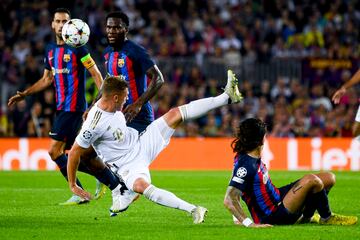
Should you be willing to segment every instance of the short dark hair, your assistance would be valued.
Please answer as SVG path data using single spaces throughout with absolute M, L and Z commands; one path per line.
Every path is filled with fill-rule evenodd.
M 240 153 L 244 154 L 249 152 L 253 150 L 262 145 L 263 145 L 263 140 L 266 133 L 266 124 L 259 119 L 254 118 L 250 118 L 241 122 L 238 129 L 236 136 L 236 138 L 232 143 L 231 145 L 233 149 L 233 151 L 239 154 Z
M 109 95 L 113 93 L 119 93 L 123 91 L 128 88 L 128 85 L 123 75 L 115 76 L 108 75 L 104 80 L 102 88 L 102 91 L 104 95 Z
M 129 18 L 124 12 L 120 11 L 113 11 L 115 12 L 110 12 L 106 17 L 106 23 L 109 18 L 118 18 L 122 20 L 126 25 L 126 27 L 129 27 Z
M 67 13 L 71 19 L 71 14 L 69 9 L 65 8 L 56 8 L 53 13 L 54 16 L 56 12 L 57 13 Z

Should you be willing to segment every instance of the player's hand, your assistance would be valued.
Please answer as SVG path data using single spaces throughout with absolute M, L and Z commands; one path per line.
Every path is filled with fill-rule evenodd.
M 77 185 L 76 184 L 70 187 L 70 188 L 73 193 L 82 198 L 86 200 L 89 200 L 90 202 L 91 198 L 92 198 L 90 193 L 88 192 L 87 192 L 81 188 Z
M 140 111 L 142 107 L 142 105 L 135 102 L 135 103 L 128 105 L 123 111 L 125 118 L 127 122 L 131 122 L 136 116 Z
M 20 101 L 24 100 L 25 96 L 25 94 L 23 92 L 17 91 L 17 94 L 11 97 L 8 102 L 8 106 L 10 106 L 19 101 Z
M 342 87 L 343 88 L 341 88 L 335 92 L 332 98 L 332 101 L 336 104 L 338 104 L 339 103 L 342 96 L 346 93 L 346 89 Z
M 258 224 L 253 223 L 247 227 L 258 228 L 273 227 L 273 225 L 267 224 Z M 234 224 L 236 225 L 240 225 L 243 226 L 243 224 L 237 220 L 234 220 Z
M 254 228 L 260 228 L 273 227 L 273 225 L 267 224 L 259 224 L 251 223 L 253 224 L 249 225 L 249 227 Z

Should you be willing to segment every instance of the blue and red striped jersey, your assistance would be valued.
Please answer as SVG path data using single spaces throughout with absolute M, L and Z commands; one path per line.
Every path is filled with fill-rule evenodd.
M 267 169 L 264 163 L 259 159 L 251 157 L 246 154 L 240 154 L 235 157 L 235 162 L 232 176 L 229 185 L 239 189 L 242 193 L 241 197 L 247 205 L 250 212 L 255 223 L 261 223 L 264 217 L 268 216 L 276 210 L 281 201 L 280 192 L 273 184 L 271 180 Z
M 45 64 L 45 68 L 51 71 L 54 77 L 54 83 L 56 94 L 56 104 L 57 110 L 60 110 L 70 112 L 83 112 L 86 110 L 87 106 L 85 95 L 86 69 L 80 60 L 89 54 L 89 51 L 84 47 L 74 48 L 67 45 L 58 45 L 54 43 L 49 43 L 46 48 L 46 55 L 44 60 Z
M 154 61 L 150 57 L 146 49 L 130 40 L 126 40 L 120 49 L 113 50 L 115 49 L 109 45 L 105 50 L 103 56 L 107 73 L 113 76 L 123 75 L 128 83 L 129 85 L 129 97 L 124 107 L 136 101 L 147 89 L 149 80 L 146 75 L 146 71 L 150 68 L 155 65 Z M 154 115 L 152 107 L 149 102 L 146 102 L 137 116 L 132 121 L 129 125 L 131 128 L 131 124 L 149 125 L 154 119 Z

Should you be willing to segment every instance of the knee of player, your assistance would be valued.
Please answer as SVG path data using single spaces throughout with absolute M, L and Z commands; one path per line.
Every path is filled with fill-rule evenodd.
M 334 173 L 330 172 L 325 173 L 327 174 L 328 182 L 329 186 L 326 187 L 331 187 L 335 185 L 336 181 L 336 177 Z
M 133 191 L 135 191 L 135 192 L 143 194 L 145 190 L 150 184 L 143 179 L 141 178 L 140 178 L 136 180 L 133 185 Z
M 48 153 L 53 161 L 54 161 L 62 154 L 61 151 L 57 150 L 59 149 L 54 148 L 50 148 L 48 151 Z
M 176 107 L 171 109 L 163 116 L 166 122 L 170 127 L 175 128 L 182 122 L 184 118 L 179 107 Z
M 309 175 L 305 175 L 304 178 L 306 182 L 306 184 L 310 185 L 310 187 L 314 189 L 314 191 L 318 192 L 324 188 L 324 185 L 322 181 L 319 177 L 314 174 L 307 174 Z

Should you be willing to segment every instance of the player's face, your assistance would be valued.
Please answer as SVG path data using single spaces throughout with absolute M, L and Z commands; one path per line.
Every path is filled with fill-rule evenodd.
M 113 46 L 116 45 L 121 45 L 125 40 L 128 30 L 125 23 L 119 18 L 109 18 L 107 21 L 106 25 L 106 29 L 107 37 L 109 44 Z
M 127 89 L 122 92 L 118 94 L 116 94 L 114 95 L 115 105 L 116 111 L 121 111 L 128 98 L 128 89 Z
M 63 26 L 69 19 L 70 21 L 70 16 L 66 13 L 59 12 L 54 14 L 54 18 L 52 22 L 52 28 L 55 33 L 58 40 L 61 40 L 62 38 L 61 34 Z

